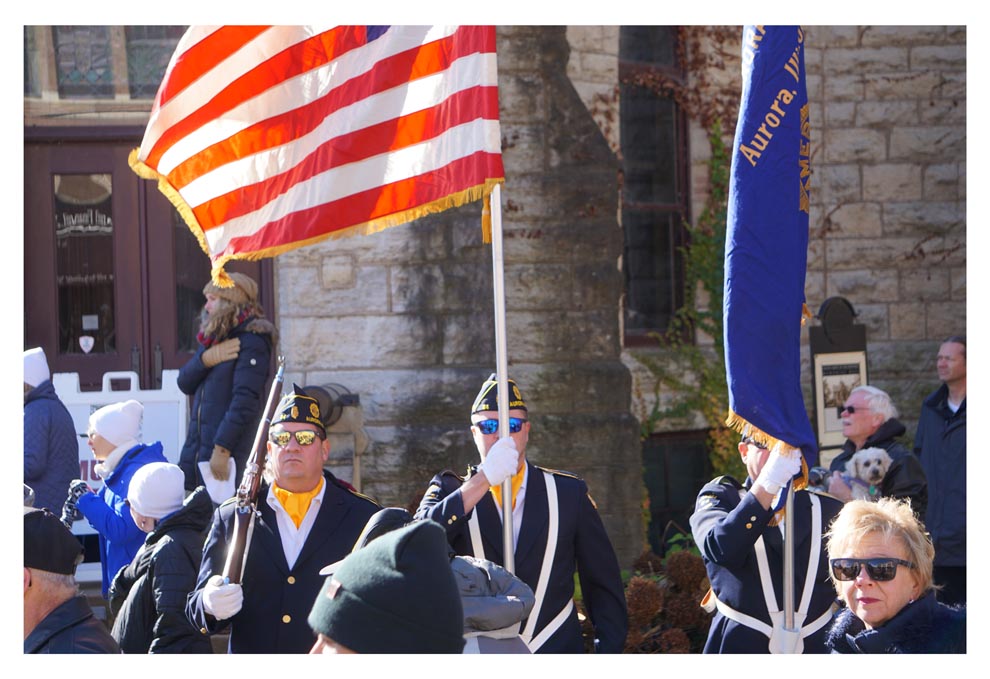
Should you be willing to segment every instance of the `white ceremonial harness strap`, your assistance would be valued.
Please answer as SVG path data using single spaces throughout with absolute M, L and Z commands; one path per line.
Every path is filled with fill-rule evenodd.
M 534 653 L 553 635 L 568 618 L 574 606 L 573 600 L 569 599 L 563 609 L 534 637 L 535 628 L 547 588 L 556 550 L 559 528 L 559 505 L 555 480 L 552 474 L 544 471 L 548 505 L 548 536 L 540 574 L 535 593 L 535 604 L 527 620 L 527 624 L 520 636 Z M 476 558 L 486 558 L 482 541 L 480 527 L 476 512 L 473 512 L 468 522 L 473 554 Z
M 762 536 L 754 543 L 761 583 L 768 612 L 773 622 L 772 626 L 758 619 L 735 610 L 720 600 L 716 598 L 716 607 L 727 618 L 766 635 L 770 641 L 770 653 L 801 653 L 803 649 L 803 638 L 815 633 L 829 622 L 832 616 L 831 607 L 817 619 L 806 625 L 803 624 L 808 612 L 821 554 L 821 501 L 812 493 L 808 493 L 812 511 L 812 531 L 807 573 L 800 603 L 794 615 L 794 626 L 800 630 L 800 636 L 796 635 L 784 628 L 784 613 L 778 606 L 769 569 L 766 547 Z

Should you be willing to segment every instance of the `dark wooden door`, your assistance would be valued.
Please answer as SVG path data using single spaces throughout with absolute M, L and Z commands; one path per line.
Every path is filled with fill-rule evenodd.
M 198 317 L 204 301 L 201 291 L 209 276 L 209 260 L 175 210 L 158 190 L 155 182 L 138 178 L 128 166 L 127 156 L 140 142 L 140 133 L 110 135 L 93 130 L 88 134 L 71 129 L 25 135 L 24 301 L 25 305 L 24 347 L 43 346 L 53 372 L 78 372 L 82 389 L 99 389 L 106 371 L 135 371 L 143 389 L 160 388 L 161 371 L 181 367 L 194 351 Z M 272 319 L 272 276 L 269 262 L 238 262 L 229 269 L 244 272 L 258 280 L 262 305 Z

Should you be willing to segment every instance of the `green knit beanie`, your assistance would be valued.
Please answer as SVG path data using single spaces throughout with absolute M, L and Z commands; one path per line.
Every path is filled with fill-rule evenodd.
M 458 589 L 450 566 L 445 530 L 434 521 L 419 521 L 386 534 L 347 556 L 327 579 L 315 601 L 307 621 L 315 631 L 358 653 L 461 653 L 463 646 L 463 612 Z

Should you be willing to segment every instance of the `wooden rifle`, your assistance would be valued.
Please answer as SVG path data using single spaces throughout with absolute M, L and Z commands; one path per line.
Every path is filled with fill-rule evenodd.
M 223 572 L 225 583 L 240 584 L 248 553 L 257 509 L 259 487 L 267 456 L 267 437 L 269 428 L 280 398 L 284 374 L 284 356 L 278 356 L 276 374 L 270 389 L 265 410 L 257 430 L 252 451 L 244 470 L 241 482 L 237 490 L 232 537 L 229 544 Z

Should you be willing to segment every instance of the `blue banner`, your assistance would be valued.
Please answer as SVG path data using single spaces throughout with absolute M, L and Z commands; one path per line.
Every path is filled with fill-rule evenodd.
M 810 133 L 804 59 L 804 34 L 799 26 L 748 26 L 744 28 L 742 54 L 743 72 L 742 94 L 732 156 L 726 232 L 724 294 L 724 346 L 729 395 L 729 426 L 771 446 L 779 441 L 801 450 L 809 467 L 817 463 L 817 444 L 802 397 L 800 352 L 809 225 Z

